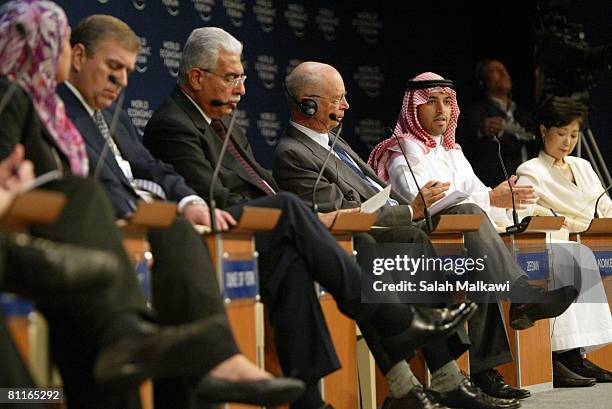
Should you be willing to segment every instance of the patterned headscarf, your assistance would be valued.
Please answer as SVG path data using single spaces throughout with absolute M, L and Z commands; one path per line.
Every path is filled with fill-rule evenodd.
M 83 138 L 66 115 L 64 103 L 56 94 L 57 83 L 55 79 L 59 59 L 67 36 L 71 33 L 64 11 L 53 2 L 45 0 L 12 0 L 0 8 L 0 74 L 12 80 L 16 79 L 20 72 L 24 72 L 18 83 L 30 96 L 41 120 L 59 148 L 68 159 L 73 173 L 80 176 L 86 176 L 88 172 L 88 160 Z M 19 33 L 15 24 L 19 22 L 26 31 L 26 39 Z M 32 56 L 28 63 L 28 54 Z
M 436 147 L 436 143 L 430 134 L 423 129 L 418 120 L 417 107 L 427 102 L 431 92 L 442 92 L 451 96 L 451 114 L 448 126 L 442 137 L 441 144 L 445 150 L 456 149 L 461 149 L 459 145 L 455 143 L 455 132 L 460 111 L 457 103 L 456 92 L 451 88 L 438 86 L 430 88 L 411 90 L 406 90 L 401 111 L 393 133 L 398 136 L 400 140 L 404 139 L 415 141 L 423 150 L 425 154 Z M 393 155 L 398 153 L 392 149 L 397 145 L 397 139 L 393 136 L 378 144 L 370 154 L 368 162 L 382 180 L 389 181 L 387 166 Z M 436 73 L 426 72 L 415 77 L 412 81 L 441 80 L 445 79 Z

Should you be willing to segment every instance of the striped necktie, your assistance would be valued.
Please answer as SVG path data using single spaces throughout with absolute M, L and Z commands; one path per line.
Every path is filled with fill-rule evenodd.
M 257 172 L 246 160 L 243 156 L 237 149 L 231 139 L 228 142 L 227 149 L 230 153 L 241 166 L 260 189 L 266 193 L 266 195 L 274 195 L 275 191 Z M 223 141 L 226 136 L 226 130 L 224 125 L 221 120 L 213 119 L 211 123 L 212 128 Z
M 141 190 L 148 192 L 163 200 L 166 200 L 166 195 L 164 189 L 158 184 L 149 180 L 132 178 L 131 169 L 131 165 L 130 167 L 129 174 L 126 174 L 126 170 L 120 165 L 121 169 L 137 193 Z M 107 123 L 101 111 L 99 110 L 94 113 L 93 118 L 100 132 L 106 141 L 114 155 L 117 162 L 122 161 L 129 164 L 123 157 L 111 134 Z

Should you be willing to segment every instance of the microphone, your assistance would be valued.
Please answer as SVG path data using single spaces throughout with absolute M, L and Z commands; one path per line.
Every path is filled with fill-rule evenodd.
M 121 88 L 113 114 L 111 122 L 109 129 L 109 133 L 112 137 L 115 132 L 118 121 L 120 109 L 122 107 L 125 93 L 123 88 L 117 79 L 115 75 L 111 74 L 108 76 L 108 80 L 115 85 Z M 101 152 L 96 165 L 94 172 L 94 180 L 99 180 L 99 174 L 100 174 L 106 157 L 110 149 L 110 145 L 107 140 Z
M 214 169 L 209 190 L 209 205 L 211 225 L 211 229 L 213 233 L 217 233 L 216 220 L 216 203 L 214 197 L 214 187 L 219 175 L 221 164 L 225 155 L 230 138 L 230 136 L 234 126 L 236 117 L 237 109 L 234 109 L 231 115 L 229 125 L 224 139 L 217 163 Z M 209 102 L 214 107 L 220 107 L 234 103 L 231 101 L 224 102 L 218 99 L 214 99 Z
M 499 146 L 497 151 L 499 160 L 505 177 L 511 192 L 512 207 L 513 225 L 507 227 L 505 232 L 512 233 L 517 233 L 523 230 L 529 222 L 529 219 L 524 220 L 523 222 L 519 222 L 518 215 L 516 209 L 515 201 L 514 196 L 514 192 L 511 183 L 510 183 L 508 174 L 501 154 L 501 145 L 498 137 L 495 135 L 491 137 L 497 144 Z
M 339 127 L 337 132 L 335 133 L 334 138 L 331 145 L 325 158 L 322 166 L 319 172 L 313 188 L 312 196 L 313 210 L 315 214 L 318 213 L 318 206 L 316 202 L 316 195 L 317 187 L 319 183 L 323 173 L 327 166 L 329 160 L 342 130 L 342 123 L 335 113 L 328 114 L 330 119 L 339 123 Z
M 601 198 L 612 188 L 612 184 L 609 184 L 604 190 L 598 197 L 595 204 L 594 217 L 592 218 L 596 219 L 599 218 L 598 212 L 597 207 L 598 209 L 598 204 Z
M 15 92 L 19 86 L 19 82 L 27 72 L 31 66 L 32 60 L 32 52 L 30 47 L 27 41 L 27 30 L 22 22 L 17 21 L 13 25 L 13 27 L 19 36 L 24 42 L 24 46 L 26 53 L 27 60 L 20 70 L 17 74 L 14 81 L 11 82 L 11 84 L 5 93 L 0 101 L 0 114 L 4 111 L 8 103 Z
M 421 191 L 421 189 L 414 174 L 413 170 L 410 164 L 406 153 L 401 143 L 399 138 L 391 128 L 384 128 L 387 130 L 395 137 L 399 147 L 403 155 L 417 189 L 419 195 L 423 203 L 426 222 L 426 225 L 429 232 L 433 232 L 433 225 L 430 213 L 426 202 L 424 196 Z

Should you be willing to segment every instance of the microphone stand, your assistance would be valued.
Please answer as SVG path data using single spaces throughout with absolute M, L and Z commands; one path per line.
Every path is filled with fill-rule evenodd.
M 594 217 L 592 218 L 596 219 L 599 218 L 598 211 L 599 210 L 597 210 L 600 199 L 612 188 L 612 184 L 609 185 L 609 186 L 604 189 L 604 190 L 598 197 L 595 204 Z
M 230 138 L 235 122 L 237 109 L 234 109 L 231 115 L 230 122 L 224 139 L 217 163 L 214 169 L 209 190 L 209 206 L 211 225 L 211 229 L 213 233 L 217 233 L 216 220 L 216 203 L 214 197 L 214 187 L 220 171 L 221 164 L 225 155 Z M 216 107 L 229 104 L 218 100 L 211 101 L 211 105 Z
M 509 178 L 501 153 L 501 144 L 499 140 L 495 134 L 492 138 L 497 144 L 498 148 L 497 152 L 500 163 L 511 193 L 512 207 L 513 225 L 507 227 L 505 232 L 512 233 L 516 233 L 522 230 L 525 226 L 525 224 L 519 222 L 518 216 L 515 203 L 514 192 L 511 184 Z
M 317 178 L 313 187 L 312 198 L 313 210 L 316 215 L 318 212 L 318 206 L 316 202 L 316 197 L 317 187 L 319 183 L 323 173 L 327 165 L 342 130 L 342 122 L 338 120 L 335 114 L 331 113 L 330 115 L 330 119 L 334 120 L 339 122 L 339 130 L 335 133 L 334 138 L 325 158 L 322 166 L 318 174 Z
M 430 213 L 426 202 L 424 196 L 421 191 L 421 189 L 414 174 L 413 170 L 410 164 L 407 156 L 398 136 L 393 132 L 390 133 L 395 137 L 399 147 L 405 159 L 407 165 L 409 169 L 411 175 L 418 191 L 418 193 L 423 203 L 426 222 L 427 230 L 432 233 L 433 230 L 433 225 Z

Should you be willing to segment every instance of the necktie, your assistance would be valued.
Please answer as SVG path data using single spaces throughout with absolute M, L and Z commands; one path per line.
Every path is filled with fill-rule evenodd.
M 260 189 L 266 193 L 266 195 L 274 195 L 275 191 L 271 187 L 246 160 L 243 156 L 237 149 L 231 139 L 228 142 L 227 149 L 234 158 L 238 162 Z M 223 141 L 226 136 L 226 130 L 224 124 L 219 120 L 215 119 L 211 121 L 211 126 Z
M 341 160 L 343 162 L 353 170 L 357 175 L 361 177 L 368 187 L 376 193 L 377 193 L 381 190 L 374 185 L 364 172 L 357 166 L 355 164 L 348 154 L 340 145 L 336 144 L 334 147 L 334 151 L 338 156 Z M 332 138 L 329 138 L 329 142 L 330 148 L 332 143 Z
M 130 163 L 123 159 L 122 155 L 111 134 L 108 126 L 101 111 L 99 110 L 94 113 L 94 120 L 100 132 L 106 141 L 113 153 L 118 163 L 122 161 L 128 164 Z M 161 186 L 153 181 L 133 178 L 131 174 L 131 166 L 127 175 L 125 170 L 121 165 L 120 167 L 136 191 L 143 190 L 152 194 L 163 200 L 166 200 L 166 196 L 165 192 Z

